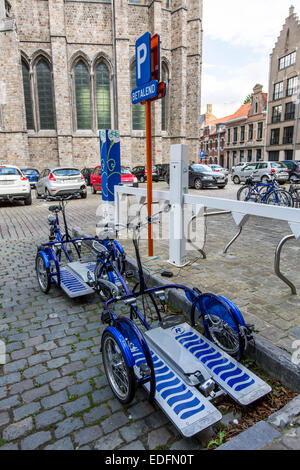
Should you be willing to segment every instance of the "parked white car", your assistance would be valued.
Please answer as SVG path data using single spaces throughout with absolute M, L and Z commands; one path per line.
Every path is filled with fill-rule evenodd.
M 208 166 L 214 171 L 216 172 L 225 174 L 227 177 L 229 174 L 229 170 L 226 168 L 219 166 L 221 165 L 215 164 L 209 164 Z
M 231 177 L 232 181 L 236 184 L 240 184 L 241 182 L 245 182 L 250 175 L 254 181 L 269 182 L 269 176 L 275 176 L 276 180 L 281 184 L 283 184 L 287 182 L 289 178 L 288 170 L 286 166 L 280 162 L 270 162 L 262 161 L 260 162 L 256 162 L 250 163 L 240 169 L 236 168 L 232 171 Z
M 85 178 L 79 169 L 71 167 L 49 167 L 42 171 L 36 184 L 36 193 L 37 197 L 43 195 L 53 196 L 67 194 L 80 194 L 82 198 L 87 198 L 87 188 Z
M 11 165 L 4 165 L 0 164 L 0 201 L 2 200 L 6 201 L 23 200 L 26 205 L 32 205 L 31 189 L 29 180 L 24 176 L 19 168 L 15 166 Z

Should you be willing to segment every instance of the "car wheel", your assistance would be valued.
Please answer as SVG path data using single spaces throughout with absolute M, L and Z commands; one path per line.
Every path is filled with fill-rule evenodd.
M 91 185 L 91 190 L 92 194 L 96 194 L 97 192 L 94 187 L 95 186 Z
M 194 187 L 196 190 L 200 190 L 203 189 L 203 184 L 201 179 L 200 178 L 196 178 L 194 182 Z
M 220 189 L 223 189 L 227 186 L 225 185 L 218 185 L 219 190 Z
M 240 184 L 240 179 L 236 174 L 233 178 L 233 183 L 236 184 Z
M 24 204 L 27 206 L 32 204 L 32 197 L 31 192 L 25 200 L 24 199 Z
M 81 192 L 81 198 L 83 199 L 87 198 L 87 192 L 83 192 L 82 194 Z
M 140 177 L 140 182 L 143 183 L 145 182 L 145 177 L 143 176 Z

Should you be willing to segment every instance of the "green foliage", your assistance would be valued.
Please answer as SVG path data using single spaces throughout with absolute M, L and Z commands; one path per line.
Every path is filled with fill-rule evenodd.
M 250 95 L 249 93 L 245 99 L 243 104 L 246 104 L 251 103 L 252 98 L 253 94 L 252 92 Z

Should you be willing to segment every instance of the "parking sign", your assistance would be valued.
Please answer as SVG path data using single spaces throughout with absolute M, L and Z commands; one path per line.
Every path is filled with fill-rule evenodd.
M 151 37 L 150 32 L 147 32 L 137 40 L 135 45 L 136 57 L 136 82 L 137 88 L 151 81 Z

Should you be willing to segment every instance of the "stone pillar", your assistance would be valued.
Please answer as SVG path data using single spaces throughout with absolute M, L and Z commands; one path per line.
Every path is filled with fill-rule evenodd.
M 53 73 L 54 93 L 56 119 L 58 152 L 59 165 L 73 165 L 72 138 L 72 113 L 70 94 L 68 58 L 67 53 L 67 45 L 65 28 L 64 5 L 64 0 L 49 0 L 50 38 L 51 44 Z
M 188 9 L 187 22 L 187 33 L 188 37 L 187 48 L 187 69 L 186 80 L 187 92 L 186 129 L 187 143 L 189 146 L 189 156 L 190 160 L 198 161 L 200 154 L 200 138 L 201 104 L 201 84 L 202 62 L 202 1 L 187 0 Z
M 19 42 L 14 17 L 6 18 L 5 4 L 5 0 L 0 0 L 0 162 L 13 164 L 22 167 L 27 166 L 29 162 L 29 158 L 27 132 L 22 73 L 19 46 Z
M 172 39 L 171 43 L 172 55 L 172 82 L 170 92 L 172 97 L 170 111 L 170 126 L 172 143 L 185 143 L 186 127 L 186 110 L 187 90 L 186 86 L 187 78 L 187 65 L 186 61 L 187 47 L 187 33 L 186 29 L 187 15 L 187 9 L 186 0 L 172 0 Z
M 131 132 L 131 111 L 130 78 L 130 70 L 129 66 L 130 60 L 130 41 L 128 33 L 128 2 L 124 2 L 123 0 L 115 0 L 115 24 L 116 46 L 116 68 L 117 78 L 118 100 L 118 119 L 121 144 L 121 164 L 131 165 L 131 140 L 130 136 Z

